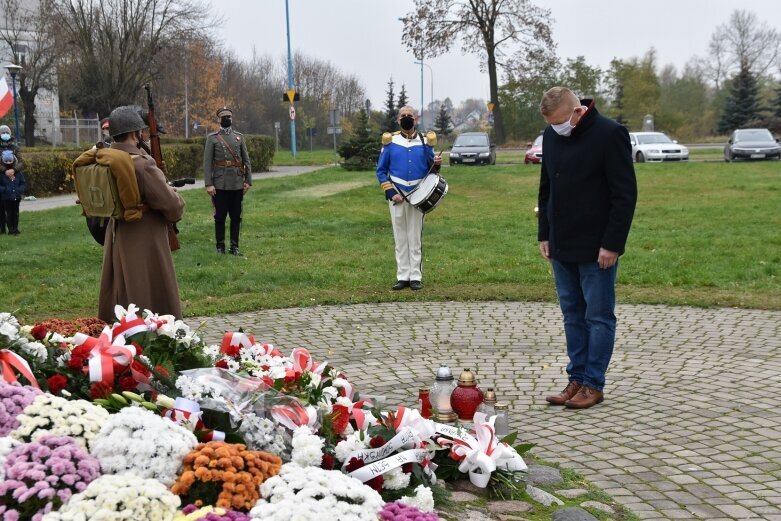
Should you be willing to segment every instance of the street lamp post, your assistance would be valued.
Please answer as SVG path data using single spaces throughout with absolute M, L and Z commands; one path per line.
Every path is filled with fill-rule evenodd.
M 294 91 L 293 76 L 293 71 L 291 47 L 290 34 L 290 21 L 288 0 L 285 0 L 287 32 L 287 43 L 288 65 L 288 91 Z M 291 120 L 290 124 L 291 134 L 291 150 L 294 160 L 296 156 L 296 128 L 294 115 L 295 113 L 291 110 Z M 290 98 L 291 108 L 294 100 Z
M 433 70 L 431 66 L 427 64 L 424 64 L 422 60 L 419 62 L 413 62 L 421 65 L 421 72 L 424 65 L 429 69 L 431 81 L 430 82 L 430 103 L 434 103 L 434 83 Z M 430 113 L 430 125 L 429 130 L 433 129 L 434 125 L 434 119 L 435 117 L 432 110 Z M 422 80 L 422 71 L 421 73 L 421 82 Z M 423 87 L 421 83 L 421 90 Z
M 13 97 L 14 103 L 15 125 L 15 137 L 17 146 L 21 146 L 20 141 L 19 118 L 18 114 L 17 93 L 15 79 L 18 72 L 22 70 L 22 67 L 14 64 L 9 64 L 4 67 L 8 70 L 12 78 Z

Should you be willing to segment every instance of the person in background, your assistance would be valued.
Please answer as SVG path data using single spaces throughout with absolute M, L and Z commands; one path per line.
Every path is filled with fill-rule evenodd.
M 239 249 L 240 226 L 242 219 L 242 204 L 244 196 L 252 185 L 250 161 L 244 136 L 232 127 L 232 109 L 223 106 L 217 112 L 217 116 L 220 120 L 220 129 L 208 135 L 205 145 L 203 165 L 205 186 L 214 206 L 214 213 L 216 248 L 217 254 L 225 254 L 225 218 L 230 215 L 230 242 L 229 253 L 236 256 L 242 255 Z
M 15 164 L 17 169 L 22 169 L 23 165 L 19 148 L 11 132 L 10 128 L 6 125 L 0 125 L 0 153 L 6 150 L 10 150 L 14 155 L 16 159 Z M 0 233 L 6 233 L 6 224 L 4 212 L 0 211 Z M 6 166 L 0 161 L 0 176 L 7 171 Z
M 566 369 L 569 381 L 562 393 L 546 397 L 548 403 L 578 409 L 585 409 L 602 402 L 605 377 L 614 349 L 616 324 L 615 307 L 615 284 L 619 257 L 624 251 L 633 218 L 637 196 L 637 187 L 628 132 L 624 126 L 599 114 L 592 99 L 580 99 L 567 87 L 554 87 L 545 92 L 540 104 L 540 112 L 548 125 L 544 131 L 545 148 L 542 160 L 538 200 L 538 238 L 541 255 L 551 264 L 563 319 L 569 362 Z
M 3 217 L 3 225 L 7 227 L 8 235 L 19 235 L 19 206 L 26 188 L 26 181 L 22 172 L 19 168 L 18 161 L 13 151 L 9 149 L 5 149 L 0 151 L 2 166 L 4 171 L 0 174 L 0 213 Z M 0 234 L 6 234 L 6 229 L 0 229 Z
M 99 148 L 111 146 L 112 140 L 109 131 L 109 118 L 107 117 L 101 120 L 101 138 L 95 146 Z
M 441 157 L 435 155 L 432 147 L 436 141 L 436 135 L 431 131 L 424 137 L 417 129 L 418 115 L 416 109 L 410 106 L 404 106 L 399 111 L 397 121 L 401 130 L 393 133 L 385 133 L 382 137 L 383 146 L 378 162 L 376 173 L 380 186 L 389 202 L 395 246 L 395 255 L 397 267 L 396 282 L 392 287 L 393 290 L 401 290 L 408 287 L 419 291 L 422 287 L 422 233 L 424 214 L 408 202 L 407 197 L 418 185 L 429 171 L 438 172 L 441 164 Z

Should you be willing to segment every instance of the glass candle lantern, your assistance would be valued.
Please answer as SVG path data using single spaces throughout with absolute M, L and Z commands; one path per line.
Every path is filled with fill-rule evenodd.
M 496 395 L 492 387 L 488 387 L 483 396 L 483 402 L 478 406 L 477 411 L 486 414 L 487 418 L 489 418 L 496 415 L 495 405 L 496 403 Z
M 495 405 L 496 413 L 496 417 L 494 425 L 495 430 L 495 434 L 498 439 L 501 439 L 509 434 L 509 429 L 508 404 L 504 403 L 498 403 Z
M 457 388 L 451 393 L 451 406 L 461 421 L 472 421 L 475 412 L 480 404 L 483 400 L 483 394 L 477 385 L 477 381 L 474 373 L 469 369 L 464 369 L 459 377 Z
M 457 417 L 455 413 L 452 409 L 450 401 L 452 393 L 456 386 L 452 372 L 448 366 L 442 364 L 437 371 L 436 380 L 430 391 L 429 396 L 436 420 L 442 422 L 454 422 Z

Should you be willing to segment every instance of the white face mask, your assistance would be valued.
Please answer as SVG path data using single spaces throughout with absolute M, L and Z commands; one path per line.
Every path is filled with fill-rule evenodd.
M 575 127 L 571 122 L 572 116 L 574 116 L 576 108 L 570 116 L 565 122 L 558 124 L 551 124 L 552 129 L 558 134 L 562 136 L 566 137 L 570 136 L 572 132 Z M 584 106 L 579 107 L 585 110 L 583 113 L 589 109 Z

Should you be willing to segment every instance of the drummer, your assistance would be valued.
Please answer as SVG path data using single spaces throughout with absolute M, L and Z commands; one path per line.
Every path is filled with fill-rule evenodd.
M 422 231 L 424 214 L 406 200 L 409 195 L 429 172 L 439 173 L 441 158 L 434 155 L 433 148 L 436 144 L 436 134 L 430 131 L 424 136 L 417 128 L 419 117 L 416 109 L 410 106 L 404 106 L 399 111 L 397 121 L 401 130 L 393 133 L 384 133 L 382 137 L 383 146 L 379 159 L 376 173 L 381 187 L 389 204 L 395 244 L 395 254 L 397 267 L 396 280 L 392 290 L 401 290 L 408 287 L 419 291 L 422 287 Z

